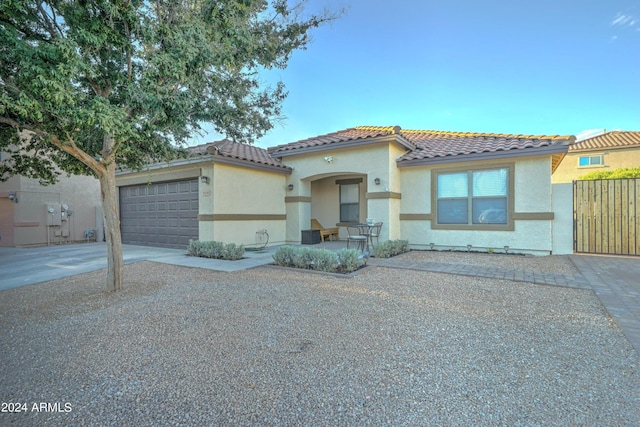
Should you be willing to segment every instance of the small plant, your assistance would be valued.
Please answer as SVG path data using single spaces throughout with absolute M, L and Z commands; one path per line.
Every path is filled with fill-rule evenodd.
M 329 250 L 325 249 L 317 249 L 310 252 L 311 264 L 313 269 L 318 271 L 331 272 L 335 272 L 337 268 L 338 261 L 335 253 Z
M 244 255 L 244 249 L 243 245 L 237 245 L 233 243 L 228 243 L 230 244 L 225 245 L 223 249 L 223 253 L 222 258 L 226 260 L 237 260 L 241 259 Z
M 490 247 L 488 248 L 487 249 L 487 253 L 492 254 L 494 253 L 494 249 Z
M 388 258 L 408 251 L 408 240 L 390 240 L 382 243 L 374 246 L 372 256 L 379 258 Z
M 273 256 L 275 264 L 280 266 L 314 270 L 318 271 L 329 272 L 350 273 L 362 267 L 367 262 L 360 257 L 360 252 L 354 249 L 344 249 L 334 252 L 324 249 L 294 247 L 290 246 L 282 246 L 276 250 Z
M 336 270 L 343 273 L 350 273 L 362 267 L 366 263 L 366 259 L 362 258 L 360 252 L 355 249 L 342 249 L 336 252 L 338 265 Z
M 277 265 L 287 267 L 293 267 L 293 260 L 295 253 L 295 248 L 291 246 L 282 246 L 277 249 L 273 256 L 274 261 Z
M 244 255 L 244 245 L 237 245 L 233 243 L 225 244 L 221 242 L 211 241 L 207 241 L 189 240 L 188 255 L 193 256 L 215 259 L 232 260 L 240 260 Z
M 311 248 L 297 248 L 294 254 L 293 259 L 293 266 L 297 268 L 308 269 L 312 269 L 313 258 L 311 252 L 314 250 Z

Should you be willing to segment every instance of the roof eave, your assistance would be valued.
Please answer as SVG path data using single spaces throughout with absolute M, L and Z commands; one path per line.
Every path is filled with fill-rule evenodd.
M 377 136 L 344 140 L 325 144 L 301 148 L 297 148 L 284 151 L 272 151 L 268 149 L 270 155 L 277 157 L 284 157 L 303 154 L 315 153 L 329 150 L 355 147 L 385 142 L 395 142 L 404 147 L 410 150 L 414 150 L 417 147 L 400 135 L 394 134 L 389 135 L 381 135 Z
M 274 172 L 290 175 L 292 172 L 292 168 L 284 166 L 283 167 L 261 163 L 259 162 L 220 155 L 211 155 L 210 158 L 214 163 L 218 163 L 227 164 L 235 166 L 246 167 L 252 169 Z
M 197 164 L 211 160 L 211 156 L 207 154 L 203 154 L 201 155 L 193 155 L 186 158 L 179 159 L 166 162 L 159 162 L 145 165 L 145 167 L 139 170 L 127 169 L 120 170 L 116 171 L 116 176 L 125 175 L 135 173 L 155 170 L 174 167 Z

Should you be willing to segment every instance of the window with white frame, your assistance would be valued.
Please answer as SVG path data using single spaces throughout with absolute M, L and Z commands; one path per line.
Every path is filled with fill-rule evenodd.
M 351 183 L 349 184 L 340 184 L 340 222 L 350 223 L 357 223 L 359 220 L 359 183 Z
M 494 225 L 505 225 L 509 224 L 510 168 L 505 167 L 494 169 L 468 170 L 436 173 L 436 224 L 441 225 L 479 227 Z
M 590 156 L 580 156 L 578 160 L 578 163 L 579 167 L 597 166 L 601 166 L 604 165 L 603 159 L 603 155 L 594 155 Z

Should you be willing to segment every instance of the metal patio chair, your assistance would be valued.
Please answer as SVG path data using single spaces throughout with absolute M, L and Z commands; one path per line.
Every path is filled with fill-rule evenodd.
M 347 242 L 347 248 L 349 248 L 349 242 L 357 242 L 358 248 L 363 251 L 367 242 L 368 236 L 361 234 L 362 232 L 361 227 L 355 225 L 351 225 L 346 227 L 348 235 Z

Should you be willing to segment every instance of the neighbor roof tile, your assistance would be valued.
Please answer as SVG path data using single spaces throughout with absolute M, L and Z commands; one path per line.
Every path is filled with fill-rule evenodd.
M 640 147 L 640 131 L 612 131 L 577 142 L 569 147 L 569 151 L 586 151 L 613 148 Z

